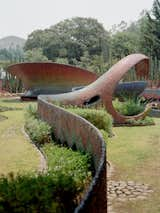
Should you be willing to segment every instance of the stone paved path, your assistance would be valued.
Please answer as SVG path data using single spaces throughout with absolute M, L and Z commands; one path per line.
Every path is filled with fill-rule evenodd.
M 122 202 L 136 201 L 138 199 L 142 200 L 146 200 L 147 199 L 149 194 L 153 192 L 152 188 L 147 184 L 135 182 L 136 181 L 116 181 L 112 180 L 112 174 L 114 170 L 112 166 L 109 163 L 107 167 L 108 169 L 108 174 L 107 181 L 108 179 L 107 187 L 107 191 L 108 209 L 108 213 L 115 213 L 113 206 L 113 201 Z

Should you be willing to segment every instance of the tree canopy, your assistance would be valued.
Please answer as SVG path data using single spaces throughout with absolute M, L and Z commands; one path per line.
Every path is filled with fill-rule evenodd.
M 33 32 L 29 35 L 25 45 L 25 50 L 31 50 L 35 48 L 41 48 L 44 54 L 49 60 L 56 61 L 66 61 L 70 64 L 83 66 L 83 61 L 84 57 L 88 57 L 88 62 L 94 60 L 98 56 L 102 57 L 104 62 L 107 62 L 109 57 L 109 41 L 110 37 L 108 32 L 104 29 L 103 25 L 99 23 L 96 19 L 91 18 L 87 18 L 75 17 L 77 18 L 68 19 L 64 20 L 53 26 L 48 29 L 42 30 L 37 30 Z M 90 66 L 90 64 L 87 65 Z

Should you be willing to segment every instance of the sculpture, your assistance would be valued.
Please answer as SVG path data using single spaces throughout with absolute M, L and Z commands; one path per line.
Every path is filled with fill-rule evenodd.
M 124 116 L 118 113 L 114 108 L 112 102 L 114 92 L 118 83 L 128 71 L 128 70 L 134 66 L 136 66 L 136 72 L 139 72 L 138 68 L 139 69 L 141 70 L 141 73 L 148 74 L 149 70 L 149 61 L 148 57 L 142 54 L 132 54 L 128 56 L 127 56 L 114 65 L 104 74 L 100 77 L 94 82 L 84 88 L 77 91 L 71 92 L 64 94 L 56 95 L 52 95 L 48 96 L 48 99 L 60 102 L 65 105 L 71 105 L 84 106 L 96 100 L 97 101 L 102 101 L 107 111 L 111 114 L 113 118 L 116 123 L 126 123 L 128 119 L 132 118 L 136 120 L 144 117 L 146 113 L 146 111 L 142 113 L 135 116 Z M 144 69 L 142 73 L 142 68 Z
M 149 61 L 148 57 L 142 54 L 132 54 L 124 58 L 114 65 L 104 74 L 100 77 L 93 73 L 86 70 L 75 67 L 69 65 L 65 65 L 53 63 L 24 63 L 12 65 L 8 67 L 8 71 L 12 74 L 17 76 L 18 78 L 22 79 L 24 86 L 28 91 L 22 96 L 22 99 L 32 98 L 36 98 L 40 94 L 47 94 L 48 97 L 54 101 L 58 101 L 64 104 L 68 104 L 80 106 L 87 106 L 100 100 L 104 105 L 106 109 L 113 117 L 116 123 L 124 123 L 131 118 L 130 116 L 124 116 L 119 114 L 114 108 L 112 104 L 113 95 L 118 93 L 119 89 L 124 87 L 123 83 L 118 85 L 119 82 L 128 71 L 131 68 L 135 66 L 136 74 L 140 77 L 147 77 L 149 72 Z M 136 120 L 145 116 L 145 112 L 138 115 L 132 117 L 132 118 Z M 137 94 L 143 91 L 146 86 L 145 81 L 141 88 L 137 90 Z M 58 94 L 60 95 L 48 95 L 49 94 Z M 59 94 L 60 93 L 66 93 L 64 94 Z
M 8 72 L 9 72 L 13 75 L 22 80 L 24 87 L 26 90 L 25 94 L 20 97 L 24 100 L 29 99 L 37 99 L 37 96 L 41 94 L 56 94 L 60 93 L 69 92 L 73 90 L 78 87 L 85 86 L 94 81 L 98 78 L 96 74 L 86 70 L 76 67 L 73 66 L 54 63 L 46 62 L 42 63 L 36 62 L 38 63 L 24 63 L 14 64 L 8 67 Z

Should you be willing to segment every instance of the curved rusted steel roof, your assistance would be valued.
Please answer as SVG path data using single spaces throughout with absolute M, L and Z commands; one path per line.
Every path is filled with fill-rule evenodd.
M 71 87 L 84 85 L 84 86 L 89 84 L 97 79 L 97 75 L 94 73 L 87 70 L 72 66 L 68 65 L 61 64 L 48 62 L 39 62 L 35 63 L 21 63 L 12 65 L 7 68 L 7 69 L 11 74 L 16 76 L 20 79 L 21 79 L 24 85 L 25 89 L 41 88 L 53 86 L 56 87 Z
M 124 116 L 118 113 L 114 108 L 112 102 L 113 95 L 115 90 L 116 86 L 118 83 L 128 71 L 132 67 L 136 66 L 136 71 L 138 74 L 138 67 L 140 67 L 141 71 L 141 72 L 148 73 L 149 71 L 149 58 L 146 56 L 142 54 L 132 54 L 127 56 L 114 65 L 104 74 L 100 77 L 94 82 L 82 89 L 78 91 L 68 93 L 64 94 L 48 96 L 49 98 L 53 100 L 62 102 L 63 104 L 82 105 L 87 101 L 95 96 L 100 98 L 105 106 L 107 111 L 113 116 L 114 120 L 118 123 L 122 123 L 126 122 L 127 119 L 131 118 L 130 116 Z M 133 117 L 132 118 L 137 119 L 144 116 L 144 113 L 143 113 L 136 116 L 131 116 Z

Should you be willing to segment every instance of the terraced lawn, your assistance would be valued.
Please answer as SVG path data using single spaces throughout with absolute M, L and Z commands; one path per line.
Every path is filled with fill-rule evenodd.
M 115 127 L 114 130 L 115 136 L 109 140 L 107 148 L 107 157 L 109 161 L 113 164 L 114 168 L 114 172 L 112 176 L 111 175 L 111 180 L 116 181 L 133 181 L 137 183 L 141 183 L 148 184 L 154 192 L 149 194 L 146 199 L 137 199 L 130 201 L 125 201 L 121 202 L 116 199 L 112 202 L 113 212 L 122 213 L 160 213 L 160 119 L 155 119 L 156 124 L 155 126 L 133 127 Z
M 0 116 L 5 116 L 8 118 L 6 119 L 0 119 L 0 174 L 6 174 L 10 172 L 15 172 L 13 173 L 21 172 L 25 172 L 38 170 L 40 165 L 40 157 L 39 153 L 34 147 L 28 140 L 23 131 L 24 119 L 24 111 L 28 104 L 30 104 L 29 102 L 25 103 L 18 100 L 12 98 L 8 98 L 4 99 L 0 98 L 0 106 L 5 106 L 19 109 L 6 111 L 4 112 L 0 112 Z

